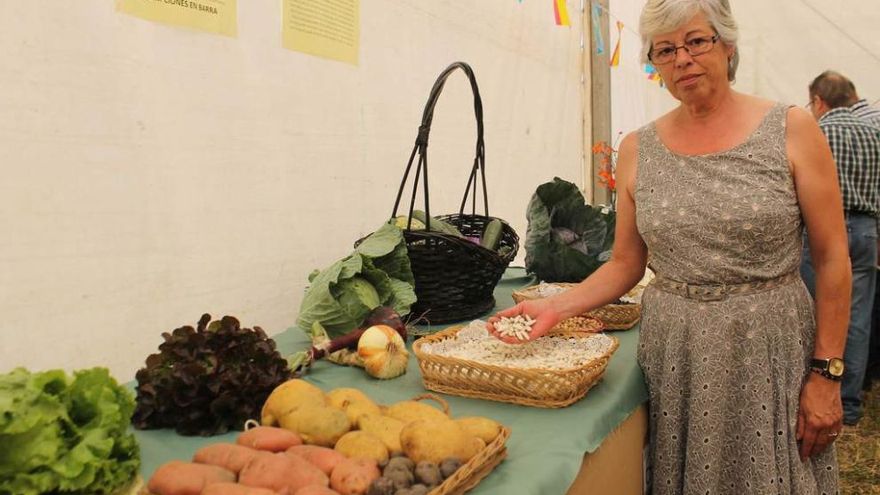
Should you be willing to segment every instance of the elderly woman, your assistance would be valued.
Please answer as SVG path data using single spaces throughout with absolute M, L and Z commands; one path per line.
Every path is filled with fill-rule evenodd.
M 840 379 L 850 300 L 850 268 L 840 191 L 830 150 L 816 122 L 805 110 L 739 93 L 730 88 L 737 68 L 737 28 L 727 0 L 648 0 L 640 20 L 645 59 L 657 68 L 679 107 L 625 138 L 619 151 L 616 241 L 611 259 L 577 287 L 551 298 L 524 302 L 489 319 L 491 332 L 498 317 L 527 314 L 536 319 L 529 337 L 544 335 L 557 321 L 614 301 L 638 282 L 647 262 L 658 276 L 644 292 L 638 358 L 646 378 L 650 399 L 650 436 L 654 493 L 718 494 L 724 493 L 837 494 L 837 468 L 832 443 L 841 429 Z M 798 274 L 804 225 L 818 275 L 815 305 Z

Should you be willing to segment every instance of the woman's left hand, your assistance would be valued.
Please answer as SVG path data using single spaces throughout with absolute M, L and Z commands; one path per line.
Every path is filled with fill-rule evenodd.
M 822 452 L 835 441 L 841 430 L 843 413 L 840 392 L 840 382 L 832 381 L 811 371 L 806 378 L 801 393 L 797 424 L 797 438 L 800 442 L 800 456 L 803 461 Z

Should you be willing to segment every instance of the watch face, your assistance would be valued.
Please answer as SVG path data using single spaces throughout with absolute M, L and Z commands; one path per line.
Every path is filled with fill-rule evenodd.
M 839 377 L 843 375 L 844 371 L 844 364 L 843 360 L 837 358 L 833 358 L 829 360 L 828 367 L 828 371 L 831 375 Z

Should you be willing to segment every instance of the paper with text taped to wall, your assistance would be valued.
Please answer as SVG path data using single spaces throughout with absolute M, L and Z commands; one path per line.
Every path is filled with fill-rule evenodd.
M 358 65 L 360 24 L 360 0 L 283 0 L 283 47 L 325 58 L 346 62 L 354 65 Z
M 237 0 L 116 0 L 116 9 L 121 12 L 152 21 L 182 27 L 186 27 L 204 31 L 233 37 L 237 37 Z

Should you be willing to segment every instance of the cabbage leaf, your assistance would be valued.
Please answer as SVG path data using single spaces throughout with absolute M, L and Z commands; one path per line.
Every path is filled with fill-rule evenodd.
M 324 327 L 331 339 L 342 335 L 357 327 L 372 309 L 379 306 L 390 306 L 402 316 L 409 313 L 410 306 L 416 301 L 413 276 L 402 231 L 393 224 L 385 224 L 356 247 L 353 253 L 320 271 L 315 271 L 309 276 L 310 285 L 301 303 L 297 325 L 308 334 L 314 323 L 318 322 Z

